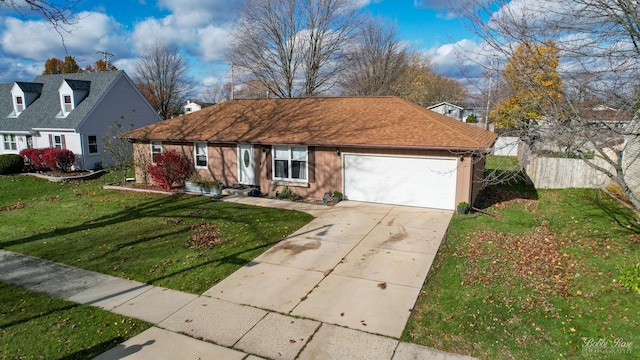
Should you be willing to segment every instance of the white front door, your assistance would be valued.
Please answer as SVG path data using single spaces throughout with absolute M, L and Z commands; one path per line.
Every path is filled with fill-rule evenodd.
M 255 185 L 255 171 L 254 166 L 253 145 L 238 145 L 238 169 L 239 173 L 238 178 L 240 184 L 251 185 Z

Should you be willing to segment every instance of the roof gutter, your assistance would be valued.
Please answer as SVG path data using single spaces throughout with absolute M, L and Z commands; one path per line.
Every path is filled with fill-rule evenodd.
M 415 150 L 430 150 L 449 151 L 469 153 L 483 152 L 482 153 L 490 152 L 495 142 L 495 140 L 485 147 L 464 147 L 430 146 L 408 145 L 367 144 L 341 143 L 328 143 L 316 142 L 312 143 L 302 142 L 271 142 L 248 140 L 232 140 L 210 139 L 199 139 L 195 138 L 189 139 L 159 138 L 130 138 L 131 140 L 148 141 L 164 141 L 189 143 L 198 142 L 233 145 L 238 144 L 247 144 L 268 146 L 277 145 L 289 146 L 293 145 L 306 146 L 331 147 L 359 148 L 372 149 L 392 149 Z
M 55 128 L 32 128 L 33 131 L 42 131 L 46 132 L 48 131 L 65 132 L 71 132 L 75 133 L 76 129 Z

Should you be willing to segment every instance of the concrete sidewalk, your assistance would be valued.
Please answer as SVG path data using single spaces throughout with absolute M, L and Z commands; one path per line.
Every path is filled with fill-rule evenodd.
M 398 341 L 452 214 L 435 210 L 344 202 L 334 208 L 295 203 L 290 206 L 304 206 L 318 218 L 200 296 L 121 279 L 6 251 L 0 249 L 0 280 L 50 295 L 148 321 L 156 326 L 101 355 L 98 359 L 168 359 L 179 358 L 250 359 L 262 357 L 276 359 L 464 359 L 471 358 Z M 253 205 L 272 206 L 262 202 L 258 199 Z

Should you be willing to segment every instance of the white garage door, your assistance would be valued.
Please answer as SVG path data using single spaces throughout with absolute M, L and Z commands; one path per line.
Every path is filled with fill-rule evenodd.
M 344 195 L 346 199 L 360 201 L 426 207 L 444 209 L 454 209 L 455 203 L 457 159 L 445 159 L 410 157 L 361 155 L 344 154 Z

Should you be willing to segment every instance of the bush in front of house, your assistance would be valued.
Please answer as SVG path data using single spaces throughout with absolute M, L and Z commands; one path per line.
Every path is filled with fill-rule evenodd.
M 194 170 L 192 163 L 189 159 L 172 149 L 161 153 L 154 156 L 152 163 L 147 164 L 147 170 L 156 184 L 165 190 L 170 190 L 174 187 L 183 187 L 185 182 L 192 174 Z
M 0 156 L 0 175 L 14 174 L 22 172 L 24 165 L 24 160 L 22 156 L 15 154 L 4 154 Z
M 39 149 L 29 148 L 21 151 L 19 155 L 23 157 L 25 165 L 25 169 L 28 171 L 45 171 L 49 169 L 44 165 L 43 160 L 44 149 Z
M 48 148 L 44 150 L 42 157 L 42 162 L 44 166 L 48 169 L 52 171 L 69 172 L 71 169 L 75 161 L 75 156 L 73 152 L 65 149 Z

